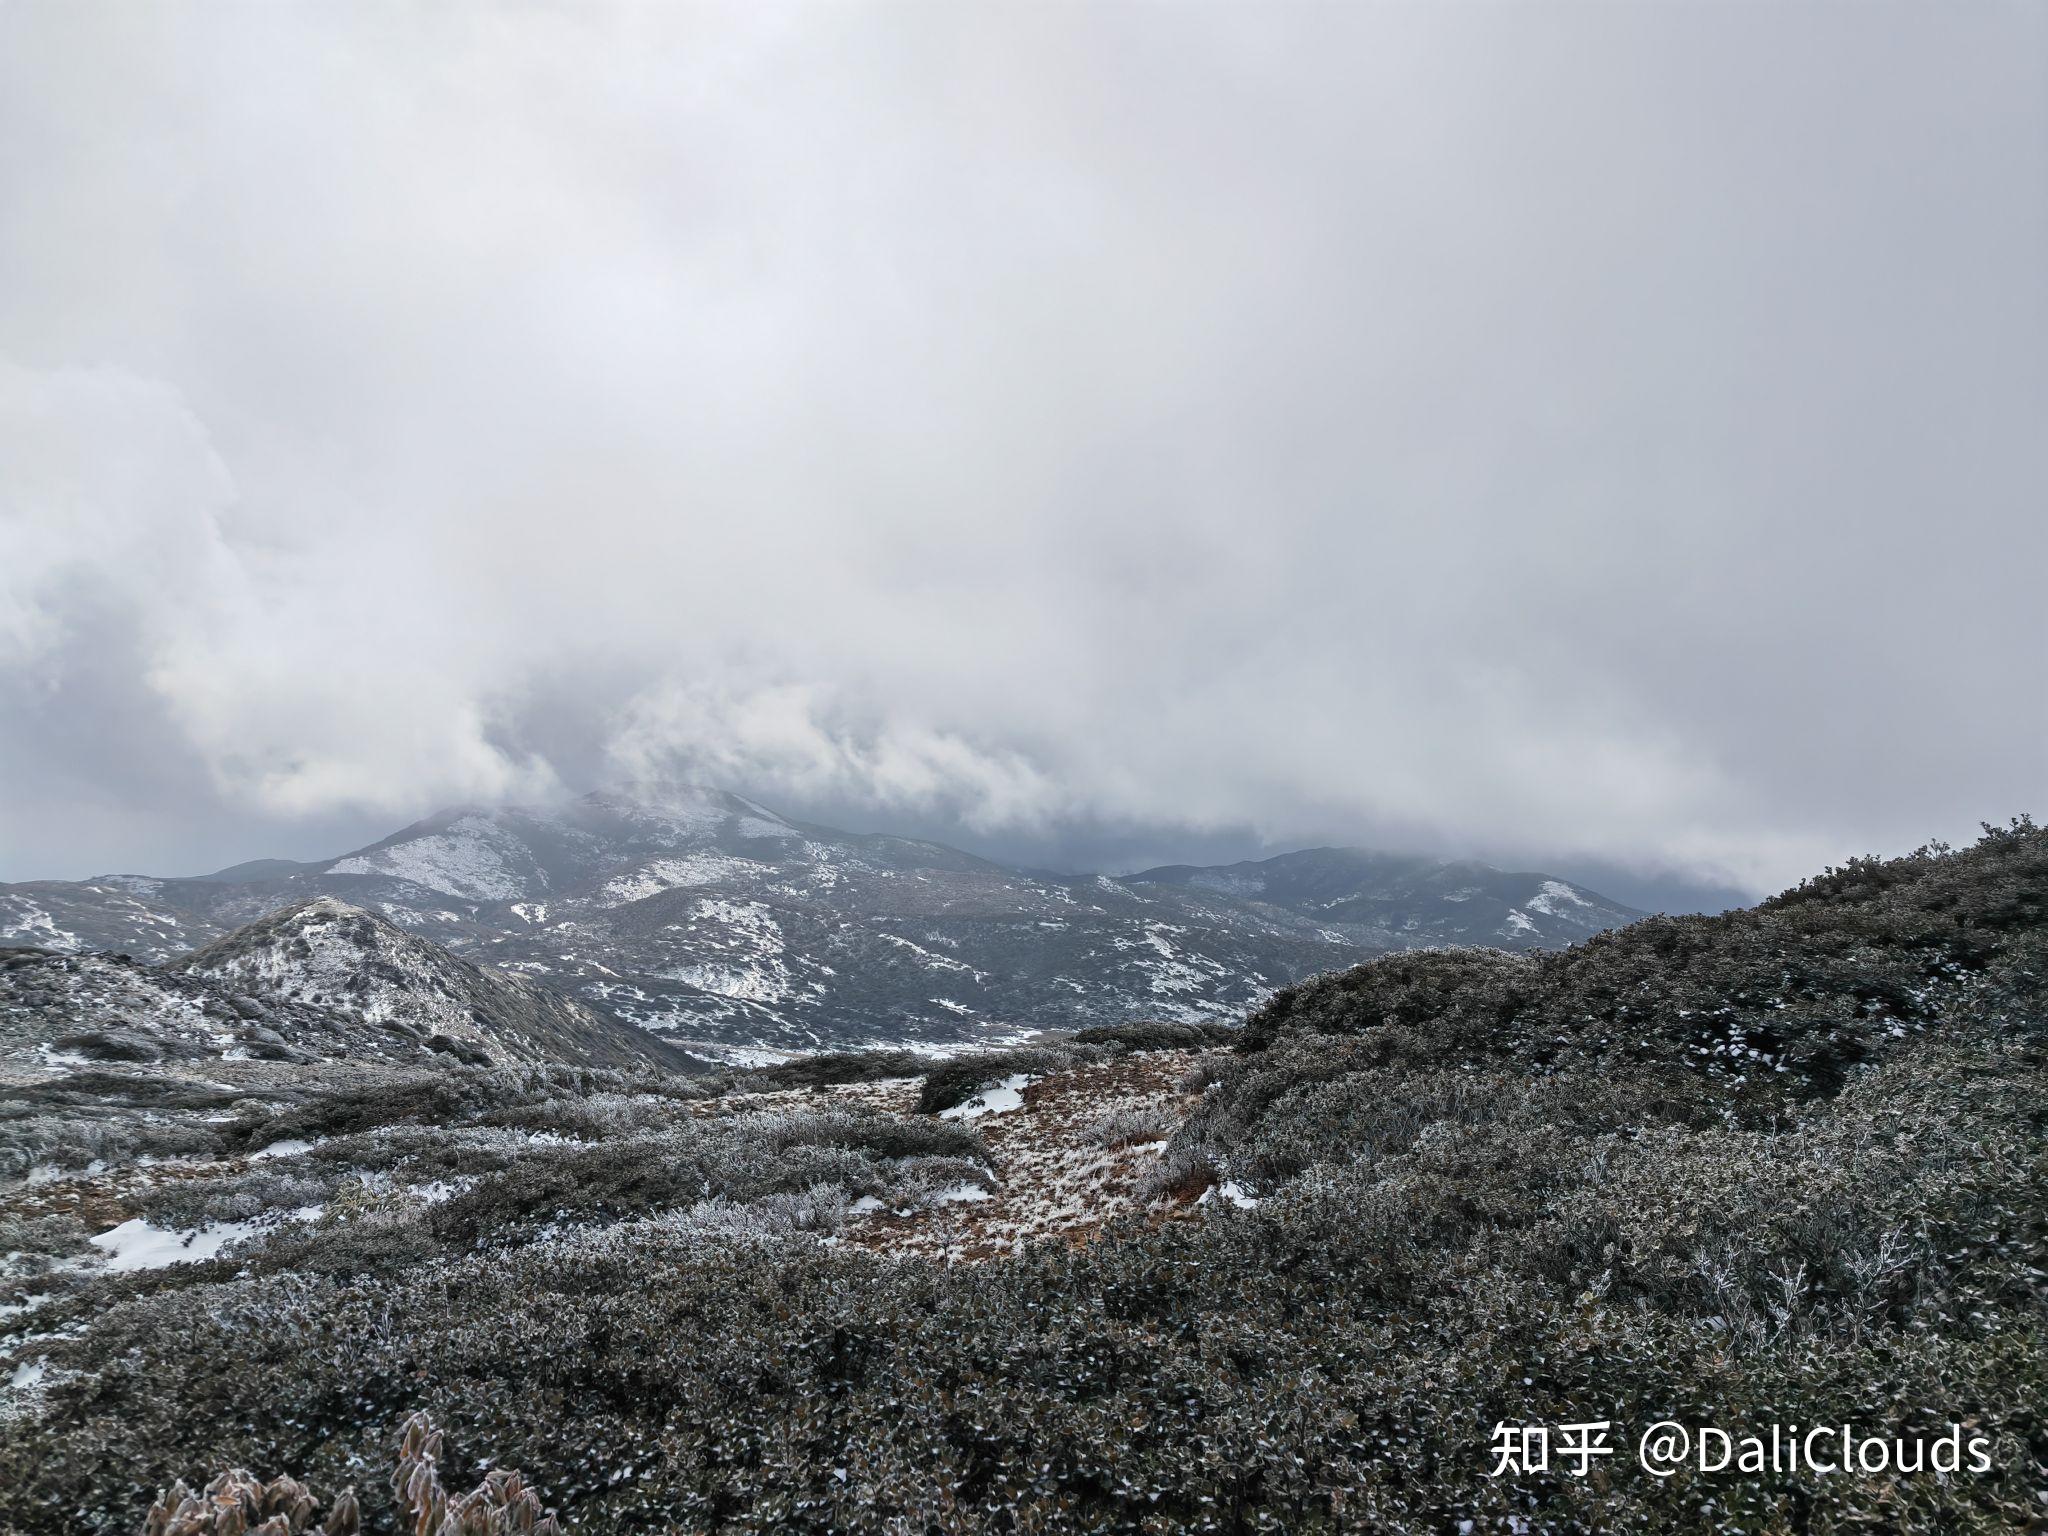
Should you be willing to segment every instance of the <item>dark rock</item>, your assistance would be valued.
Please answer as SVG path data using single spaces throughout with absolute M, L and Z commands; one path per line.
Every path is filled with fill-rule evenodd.
M 99 1030 L 67 1035 L 52 1042 L 52 1049 L 97 1061 L 146 1063 L 160 1061 L 163 1052 L 156 1044 L 138 1035 L 118 1030 Z

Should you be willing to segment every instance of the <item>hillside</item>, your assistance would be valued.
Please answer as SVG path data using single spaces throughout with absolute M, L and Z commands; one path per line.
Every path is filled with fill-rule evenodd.
M 443 1067 L 430 1076 L 319 1086 L 213 1126 L 207 1159 L 47 1178 L 0 1198 L 19 1263 L 0 1364 L 30 1374 L 0 1447 L 0 1526 L 132 1532 L 157 1491 L 231 1463 L 360 1496 L 366 1529 L 392 1515 L 382 1468 L 411 1413 L 428 1411 L 469 1461 L 519 1467 L 572 1531 L 1813 1531 L 2027 1530 L 2041 1508 L 2040 1433 L 2048 1408 L 2048 834 L 2022 822 L 1965 850 L 1851 864 L 1745 913 L 1644 921 L 1553 955 L 1474 950 L 1391 956 L 1281 992 L 1231 1036 L 1165 1024 L 1096 1031 L 932 1065 L 909 1055 L 818 1057 L 707 1084 Z M 1635 1464 L 1637 1436 L 1663 1418 L 1760 1434 L 1773 1424 L 1852 1426 L 1886 1451 L 1874 1470 L 1649 1474 Z M 1617 1455 L 1580 1477 L 1565 1462 L 1491 1475 L 1496 1425 L 1608 1423 Z M 189 1233 L 193 1261 L 113 1273 L 65 1255 L 65 1233 L 125 1219 Z M 1929 1448 L 1953 1435 L 1985 1456 L 1962 1476 L 1927 1472 Z M 290 1145 L 290 1163 L 249 1161 L 249 1148 Z M 251 1227 L 260 1201 L 290 1210 Z
M 324 1059 L 397 1060 L 420 1055 L 425 1036 L 382 1027 L 355 1015 L 299 999 L 254 997 L 248 990 L 107 955 L 63 955 L 32 949 L 0 949 L 0 1062 L 35 1075 L 62 1065 L 222 1061 L 251 1059 L 303 1063 Z
M 273 1003 L 310 1005 L 408 1035 L 472 1065 L 567 1062 L 613 1067 L 686 1065 L 688 1058 L 665 1043 L 518 977 L 467 960 L 395 926 L 384 918 L 331 898 L 316 898 L 258 920 L 170 964 L 175 974 L 208 978 L 243 995 Z
M 1267 859 L 1220 866 L 1163 866 L 1124 878 L 1133 887 L 1205 890 L 1277 908 L 1338 927 L 1358 941 L 1385 950 L 1418 947 L 1416 936 L 1425 932 L 1431 945 L 1474 944 L 1514 949 L 1561 947 L 1642 915 L 1570 883 L 1539 874 L 1513 873 L 1470 861 L 1447 862 L 1340 848 L 1314 848 Z
M 477 966 L 357 909 L 325 898 L 293 907 L 234 932 L 171 966 L 150 966 L 124 956 L 63 954 L 28 948 L 0 949 L 0 1080 L 39 1082 L 54 1067 L 184 1066 L 249 1061 L 289 1064 L 415 1064 L 440 1058 L 482 1066 L 527 1063 L 649 1069 L 704 1066 L 663 1042 L 520 979 Z
M 341 900 L 487 966 L 520 974 L 597 1011 L 707 1052 L 796 1051 L 857 1044 L 996 1042 L 1036 1028 L 1078 1028 L 1141 1016 L 1189 1021 L 1235 1017 L 1284 984 L 1388 950 L 1473 941 L 1522 948 L 1563 945 L 1637 915 L 1569 882 L 1461 865 L 1323 849 L 1223 869 L 1162 869 L 1124 878 L 1056 876 L 1004 866 L 929 841 L 842 831 L 788 820 L 747 799 L 712 789 L 595 794 L 559 807 L 448 810 L 356 852 L 317 865 L 257 860 L 196 881 L 130 877 L 0 886 L 0 940 L 166 961 L 280 909 L 321 898 Z

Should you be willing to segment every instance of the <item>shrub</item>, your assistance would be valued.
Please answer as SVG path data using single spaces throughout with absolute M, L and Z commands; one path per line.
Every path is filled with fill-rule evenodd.
M 535 1474 L 580 1529 L 806 1533 L 1391 1531 L 2003 1531 L 2034 1521 L 2048 1392 L 2048 1063 L 2042 934 L 2048 839 L 2024 825 L 1957 854 L 1929 851 L 1727 919 L 1653 919 L 1560 956 L 1429 955 L 1325 978 L 1274 1000 L 1165 1151 L 1156 1187 L 1192 1203 L 1224 1180 L 1258 1197 L 1120 1223 L 1085 1247 L 1049 1242 L 989 1264 L 948 1267 L 811 1241 L 848 1193 L 921 1188 L 961 1171 L 943 1140 L 900 1139 L 861 1116 L 756 1116 L 636 1129 L 593 1145 L 504 1148 L 516 1132 L 467 1123 L 450 1144 L 505 1160 L 443 1208 L 280 1237 L 242 1262 L 189 1267 L 173 1280 L 101 1279 L 38 1309 L 51 1372 L 38 1409 L 0 1434 L 0 1529 L 132 1532 L 148 1495 L 180 1469 L 222 1458 L 339 1486 L 418 1410 Z M 1619 1458 L 1603 1479 L 1552 1469 L 1486 1477 L 1491 1425 L 1612 1420 L 1622 1439 L 1659 1418 L 1740 1426 L 1849 1423 L 1909 1439 L 1965 1423 L 1994 1441 L 1991 1471 L 1963 1478 L 1878 1474 L 1644 1477 Z M 1077 1059 L 1106 1045 L 1072 1044 L 983 1057 L 942 1092 Z M 394 1490 L 364 1488 L 364 1526 L 386 1529 L 403 1513 Z M 386 1126 L 361 1145 L 411 1146 L 427 1129 Z
M 1176 1127 L 1172 1118 L 1161 1109 L 1144 1105 L 1122 1105 L 1105 1110 L 1094 1118 L 1085 1129 L 1085 1136 L 1097 1145 L 1112 1149 L 1165 1140 Z
M 1204 1049 L 1227 1043 L 1235 1033 L 1234 1027 L 1219 1024 L 1136 1021 L 1130 1023 L 1090 1027 L 1075 1032 L 1071 1037 L 1075 1044 L 1085 1046 L 1106 1046 L 1126 1052 Z
M 734 1083 L 735 1090 L 744 1092 L 767 1088 L 793 1088 L 816 1087 L 922 1077 L 932 1065 L 930 1056 L 907 1050 L 859 1050 L 812 1054 L 748 1072 Z
M 965 1054 L 949 1059 L 934 1068 L 925 1076 L 918 1103 L 919 1112 L 932 1115 L 968 1101 L 981 1091 L 1018 1074 L 1035 1075 L 1062 1070 L 1096 1057 L 1101 1050 L 1053 1044 Z

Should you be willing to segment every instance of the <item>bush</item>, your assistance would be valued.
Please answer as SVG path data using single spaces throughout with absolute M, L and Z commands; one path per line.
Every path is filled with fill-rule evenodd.
M 922 1077 L 932 1065 L 931 1056 L 907 1050 L 858 1050 L 808 1055 L 746 1073 L 733 1084 L 735 1091 L 748 1092 L 768 1088 L 776 1089 L 818 1087 Z
M 461 1156 L 506 1159 L 445 1206 L 390 1222 L 378 1214 L 154 1283 L 102 1279 L 39 1310 L 51 1371 L 40 1410 L 0 1434 L 0 1530 L 130 1532 L 152 1490 L 192 1465 L 289 1466 L 321 1487 L 352 1481 L 416 1410 L 535 1474 L 575 1529 L 785 1533 L 1388 1531 L 2005 1531 L 2035 1522 L 2048 1400 L 2048 1041 L 2041 902 L 2048 880 L 2043 834 L 2024 826 L 1956 854 L 1929 851 L 1727 919 L 1661 919 L 1537 960 L 1455 951 L 1361 968 L 1275 998 L 1165 1152 L 1158 1188 L 1193 1203 L 1226 1179 L 1253 1208 L 1220 1197 L 987 1264 L 949 1267 L 816 1242 L 848 1195 L 886 1190 L 893 1205 L 979 1164 L 929 1120 L 905 1136 L 864 1115 L 738 1117 L 633 1129 L 597 1145 L 505 1147 L 515 1131 L 468 1125 Z M 1662 1417 L 1741 1428 L 1842 1422 L 1909 1439 L 1962 1423 L 1993 1439 L 1992 1470 L 1969 1478 L 1874 1474 L 1644 1477 L 1625 1461 L 1633 1433 Z M 1622 1453 L 1599 1479 L 1555 1469 L 1487 1477 L 1491 1425 L 1612 1420 Z M 942 1094 L 1112 1050 L 1083 1042 L 989 1055 L 948 1074 Z M 389 1490 L 366 1491 L 365 1528 L 389 1528 L 400 1512 Z M 363 1144 L 409 1145 L 427 1129 L 387 1127 Z
M 1076 1031 L 1071 1037 L 1075 1044 L 1085 1046 L 1106 1046 L 1126 1052 L 1206 1049 L 1229 1042 L 1236 1032 L 1234 1026 L 1204 1023 L 1180 1023 L 1156 1021 L 1138 1021 L 1124 1024 L 1097 1026 Z
M 1176 1127 L 1172 1118 L 1162 1110 L 1150 1106 L 1126 1105 L 1111 1108 L 1096 1116 L 1087 1126 L 1085 1134 L 1090 1141 L 1105 1148 L 1113 1149 L 1165 1140 Z
M 925 1076 L 917 1107 L 924 1114 L 935 1114 L 968 1101 L 978 1093 L 1016 1075 L 1036 1075 L 1059 1071 L 1101 1057 L 1102 1049 L 1059 1045 L 1044 1045 L 965 1054 L 944 1061 Z

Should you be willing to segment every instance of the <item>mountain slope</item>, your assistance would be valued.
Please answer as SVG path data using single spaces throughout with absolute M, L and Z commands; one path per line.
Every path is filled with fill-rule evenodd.
M 707 789 L 643 789 L 546 807 L 452 808 L 343 857 L 310 866 L 259 860 L 196 881 L 127 877 L 0 887 L 0 935 L 55 948 L 110 949 L 165 960 L 278 910 L 316 898 L 337 898 L 479 962 L 519 974 L 608 1015 L 713 1053 L 887 1042 L 962 1043 L 1147 1016 L 1194 1022 L 1239 1014 L 1282 985 L 1386 951 L 1471 941 L 1524 949 L 1568 943 L 1633 915 L 1588 891 L 1546 877 L 1328 848 L 1217 869 L 1170 867 L 1123 878 L 1058 876 L 1008 867 L 936 843 L 794 822 L 740 796 Z
M 538 1074 L 464 1073 L 466 1096 L 350 1082 L 274 1116 L 241 1110 L 232 1142 L 293 1160 L 102 1168 L 0 1190 L 0 1223 L 42 1270 L 0 1280 L 0 1383 L 20 1405 L 0 1440 L 0 1529 L 129 1532 L 171 1477 L 238 1462 L 332 1490 L 357 1479 L 366 1530 L 392 1527 L 394 1485 L 361 1479 L 365 1450 L 431 1400 L 452 1437 L 549 1488 L 572 1531 L 1280 1531 L 1983 1532 L 2039 1529 L 2048 1217 L 2048 834 L 2021 822 L 1967 850 L 1851 864 L 1748 912 L 1648 920 L 1559 954 L 1461 950 L 1390 956 L 1289 989 L 1199 1057 L 1158 1029 L 949 1061 L 917 1087 L 842 1057 L 635 1095 Z M 162 1272 L 63 1261 L 59 1195 L 112 1235 L 148 1220 L 191 1234 Z M 1584 1425 L 1612 1460 L 1499 1456 L 1497 1426 Z M 1638 1451 L 1657 1425 L 1724 1425 L 1741 1472 Z M 240 1247 L 193 1251 L 232 1216 Z
M 274 1004 L 319 1008 L 402 1034 L 469 1063 L 559 1062 L 616 1067 L 684 1064 L 681 1056 L 663 1043 L 519 977 L 483 967 L 401 930 L 383 918 L 329 897 L 289 907 L 217 940 L 167 968 L 174 974 L 201 977 Z
M 0 950 L 0 1063 L 39 1076 L 47 1069 L 174 1062 L 267 1061 L 303 1064 L 318 1061 L 417 1063 L 430 1059 L 424 1036 L 307 1000 L 258 996 L 224 978 L 175 972 L 110 954 L 71 955 L 18 947 Z
M 1340 927 L 1362 942 L 1380 941 L 1384 948 L 1413 947 L 1406 941 L 1426 930 L 1433 944 L 1480 944 L 1515 949 L 1564 946 L 1644 915 L 1576 885 L 1540 874 L 1508 872 L 1474 862 L 1445 862 L 1326 846 L 1227 866 L 1165 866 L 1125 877 L 1131 885 L 1195 887 L 1270 905 Z
M 691 1066 L 692 1060 L 666 1043 L 521 978 L 464 960 L 377 917 L 327 897 L 297 905 L 229 934 L 172 965 L 156 966 L 109 954 L 64 954 L 29 948 L 0 949 L 0 1059 L 28 1069 L 229 1060 L 418 1064 L 449 1058 L 475 1065 L 545 1063 L 618 1068 Z

